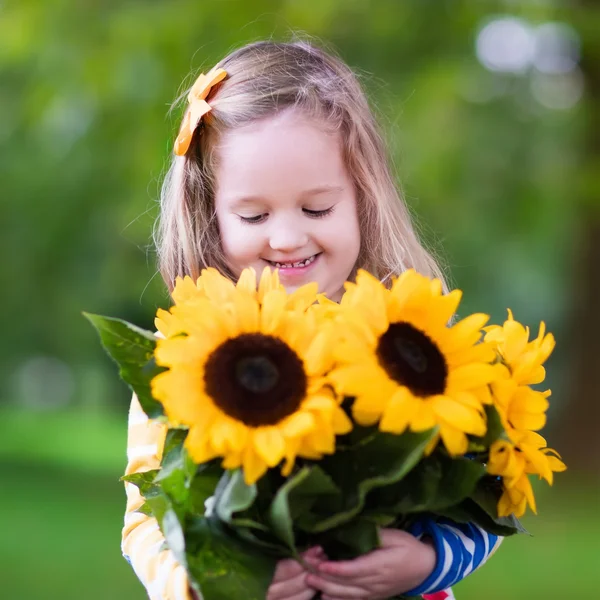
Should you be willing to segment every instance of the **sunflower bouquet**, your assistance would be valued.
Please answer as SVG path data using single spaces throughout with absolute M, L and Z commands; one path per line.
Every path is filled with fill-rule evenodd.
M 174 306 L 156 313 L 156 334 L 117 319 L 86 314 L 148 416 L 168 424 L 160 469 L 128 475 L 123 479 L 137 486 L 146 502 L 139 510 L 156 517 L 170 549 L 189 573 L 191 584 L 207 600 L 233 598 L 264 599 L 278 559 L 297 557 L 310 546 L 321 545 L 332 560 L 358 556 L 379 547 L 379 527 L 406 528 L 424 514 L 477 524 L 491 533 L 509 535 L 524 531 L 517 518 L 536 506 L 529 476 L 535 474 L 548 481 L 566 466 L 538 432 L 545 424 L 549 393 L 531 388 L 545 379 L 544 363 L 554 348 L 554 339 L 541 325 L 538 337 L 530 340 L 530 332 L 510 315 L 503 325 L 486 326 L 489 317 L 477 313 L 453 323 L 461 295 L 459 289 L 444 294 L 441 283 L 408 270 L 387 287 L 362 270 L 337 305 L 319 294 L 312 283 L 287 294 L 276 273 L 266 269 L 258 280 L 254 270 L 245 270 L 236 285 L 209 268 L 194 282 L 190 277 L 179 279 L 172 294 Z

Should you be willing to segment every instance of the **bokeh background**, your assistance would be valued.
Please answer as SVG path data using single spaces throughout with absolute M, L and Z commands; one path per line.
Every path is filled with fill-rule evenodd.
M 554 488 L 537 487 L 540 516 L 524 519 L 533 537 L 510 538 L 487 566 L 456 587 L 459 600 L 596 598 L 600 587 L 600 383 L 600 170 L 599 122 L 600 82 L 600 7 L 595 1 L 539 0 L 372 0 L 219 1 L 215 0 L 3 0 L 0 4 L 0 244 L 2 288 L 0 379 L 0 533 L 1 597 L 15 599 L 143 599 L 144 592 L 120 554 L 119 539 L 125 497 L 119 478 L 125 463 L 126 413 L 130 396 L 80 311 L 119 316 L 150 329 L 156 308 L 168 306 L 168 296 L 157 272 L 150 239 L 161 181 L 181 114 L 168 106 L 195 74 L 241 43 L 302 32 L 330 44 L 360 75 L 388 138 L 398 176 L 423 235 L 444 262 L 453 283 L 466 291 L 462 311 L 488 311 L 498 323 L 508 308 L 535 330 L 543 318 L 559 342 L 549 365 L 549 385 L 554 390 L 546 435 L 571 468 L 558 476 Z

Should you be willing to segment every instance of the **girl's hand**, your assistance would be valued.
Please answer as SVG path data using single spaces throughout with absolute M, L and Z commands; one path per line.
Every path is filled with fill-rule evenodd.
M 306 581 L 308 572 L 299 562 L 294 559 L 286 559 L 278 562 L 273 580 L 268 590 L 266 600 L 312 600 L 316 593 L 314 589 L 309 586 Z M 316 547 L 308 550 L 301 556 L 308 565 L 316 570 L 321 562 L 328 559 L 321 548 Z
M 308 585 L 321 591 L 323 600 L 374 600 L 385 599 L 410 590 L 422 583 L 434 570 L 436 563 L 436 553 L 432 544 L 420 541 L 407 532 L 391 529 L 382 529 L 380 533 L 382 547 L 365 555 L 349 561 L 322 561 L 317 568 L 317 574 L 308 574 L 305 579 Z

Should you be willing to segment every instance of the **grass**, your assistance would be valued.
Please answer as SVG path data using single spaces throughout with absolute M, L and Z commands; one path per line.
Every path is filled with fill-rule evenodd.
M 114 599 L 141 600 L 146 597 L 130 568 L 120 555 L 119 543 L 124 504 L 123 485 L 115 478 L 38 465 L 0 463 L 3 481 L 0 499 L 0 529 L 2 536 L 0 547 L 0 563 L 2 567 L 2 597 L 23 600 L 44 600 L 49 599 L 74 600 L 99 600 Z
M 119 545 L 124 506 L 124 492 L 119 477 L 124 466 L 125 424 L 116 418 L 87 417 L 78 413 L 36 416 L 0 411 L 3 433 L 0 437 L 0 466 L 2 477 L 0 500 L 0 563 L 2 567 L 2 597 L 24 600 L 44 600 L 58 598 L 62 600 L 122 600 L 141 600 L 147 597 L 131 569 L 121 557 Z M 600 571 L 597 558 L 600 547 L 599 484 L 574 479 L 567 474 L 559 475 L 554 489 L 540 488 L 537 494 L 541 516 L 526 518 L 525 525 L 533 535 L 508 538 L 488 564 L 459 584 L 455 590 L 458 600 L 555 600 L 597 597 L 600 586 Z
M 597 481 L 589 482 L 574 479 L 566 474 L 558 476 L 554 488 L 538 487 L 537 493 L 539 516 L 529 516 L 524 519 L 524 524 L 533 537 L 521 535 L 505 539 L 497 553 L 485 566 L 456 586 L 455 592 L 459 600 L 572 600 L 598 597 L 600 586 L 600 573 L 598 558 L 600 547 L 600 489 Z

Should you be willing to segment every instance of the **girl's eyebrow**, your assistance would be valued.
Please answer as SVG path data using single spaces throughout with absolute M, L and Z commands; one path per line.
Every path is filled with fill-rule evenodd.
M 344 191 L 344 187 L 337 185 L 325 185 L 312 188 L 302 193 L 302 196 L 313 196 L 330 193 L 338 193 Z
M 301 193 L 300 198 L 312 197 L 324 194 L 343 192 L 345 188 L 343 186 L 335 185 L 324 185 L 306 190 Z M 265 198 L 257 195 L 249 195 L 245 196 L 235 197 L 231 204 L 235 207 L 247 204 L 256 204 L 265 203 Z

